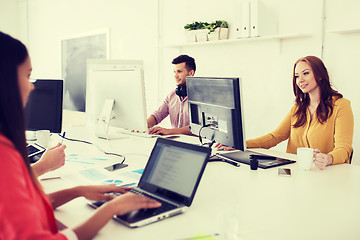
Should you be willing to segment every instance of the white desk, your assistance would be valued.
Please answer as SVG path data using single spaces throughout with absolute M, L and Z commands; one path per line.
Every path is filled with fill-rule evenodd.
M 243 164 L 238 168 L 222 162 L 209 162 L 206 168 L 193 203 L 186 213 L 147 226 L 135 229 L 128 228 L 113 220 L 108 223 L 98 234 L 95 239 L 155 239 L 159 240 L 180 239 L 191 237 L 199 233 L 212 234 L 232 231 L 233 227 L 224 228 L 222 222 L 229 222 L 237 226 L 239 239 L 334 239 L 360 239 L 360 166 L 343 164 L 329 167 L 322 171 L 313 166 L 312 170 L 308 172 L 299 170 L 296 163 L 285 166 L 292 169 L 292 177 L 278 177 L 276 168 L 263 170 L 251 171 L 248 165 Z M 82 197 L 58 208 L 55 212 L 56 218 L 70 227 L 74 227 L 90 216 L 95 210 L 89 207 Z M 111 141 L 119 153 L 143 153 L 149 155 L 155 140 L 131 137 L 131 139 Z M 46 191 L 57 190 L 70 185 L 63 179 L 52 180 L 42 181 Z M 127 160 L 128 166 L 144 167 L 147 159 L 145 155 L 128 155 Z M 94 147 L 78 143 L 64 142 L 68 145 L 67 154 L 73 151 L 93 151 Z M 181 137 L 188 141 L 197 142 L 197 138 Z M 68 136 L 72 135 L 69 131 Z

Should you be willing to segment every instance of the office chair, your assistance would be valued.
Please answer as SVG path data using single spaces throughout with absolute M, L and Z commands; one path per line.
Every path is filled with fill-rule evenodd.
M 349 163 L 350 164 L 351 164 L 354 150 L 353 150 L 350 156 Z

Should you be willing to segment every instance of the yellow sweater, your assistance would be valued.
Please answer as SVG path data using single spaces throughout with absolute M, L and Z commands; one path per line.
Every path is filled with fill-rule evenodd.
M 304 126 L 297 128 L 293 127 L 297 119 L 294 115 L 297 107 L 295 104 L 278 127 L 272 132 L 264 136 L 246 141 L 248 148 L 270 148 L 289 138 L 286 152 L 296 154 L 298 147 L 307 147 L 315 149 L 319 149 L 321 153 L 331 154 L 333 157 L 333 164 L 345 163 L 349 163 L 350 156 L 353 150 L 352 145 L 354 126 L 354 120 L 353 113 L 351 108 L 350 101 L 344 98 L 341 98 L 336 100 L 334 104 L 333 113 L 324 125 L 319 122 L 315 113 L 311 121 L 310 118 L 310 111 L 307 115 L 307 121 Z

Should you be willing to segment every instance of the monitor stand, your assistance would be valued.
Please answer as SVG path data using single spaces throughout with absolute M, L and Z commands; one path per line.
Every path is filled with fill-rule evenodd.
M 101 114 L 99 118 L 99 120 L 95 127 L 95 134 L 97 137 L 109 140 L 125 138 L 129 137 L 122 134 L 116 133 L 113 131 L 109 131 L 111 116 L 113 110 L 114 104 L 114 99 L 106 99 L 103 106 Z

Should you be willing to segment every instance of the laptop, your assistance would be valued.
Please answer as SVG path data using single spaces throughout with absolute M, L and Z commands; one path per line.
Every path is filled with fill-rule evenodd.
M 153 198 L 162 203 L 161 207 L 153 209 L 144 209 L 138 210 L 122 215 L 115 215 L 113 219 L 124 224 L 129 227 L 139 227 L 171 217 L 183 213 L 191 205 L 211 152 L 210 148 L 177 141 L 164 138 L 158 138 L 152 151 L 146 166 L 140 179 L 137 187 L 131 189 L 131 192 L 144 195 Z M 89 203 L 89 205 L 95 208 L 101 206 L 104 202 L 100 201 Z

